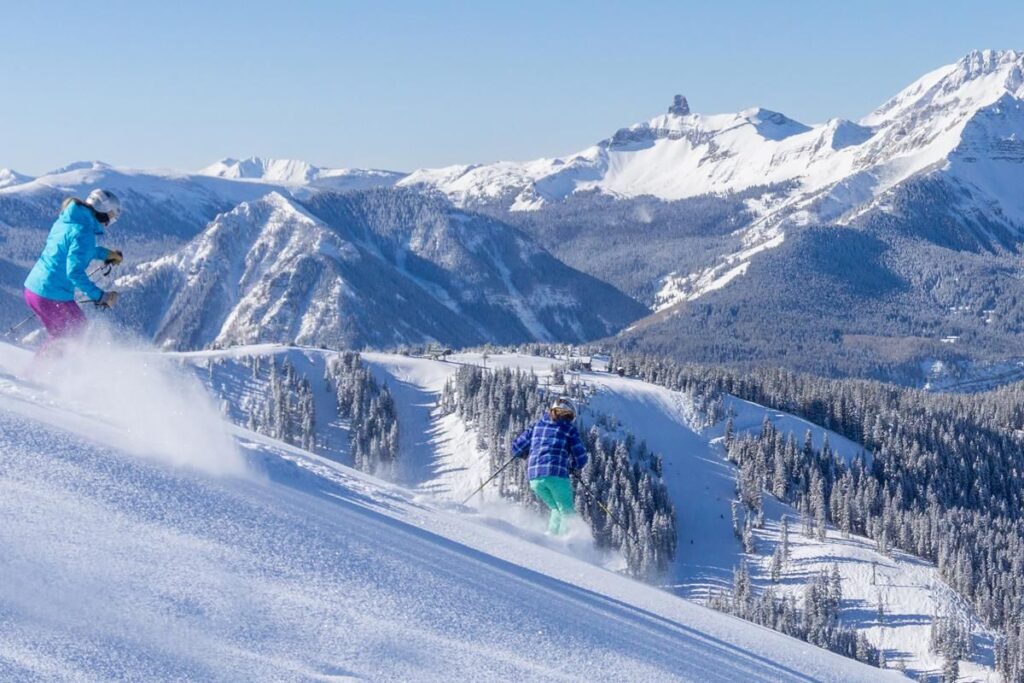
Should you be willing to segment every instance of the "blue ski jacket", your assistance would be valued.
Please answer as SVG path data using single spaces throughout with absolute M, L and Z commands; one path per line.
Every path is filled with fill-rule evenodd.
M 588 460 L 587 451 L 578 430 L 571 420 L 552 420 L 549 414 L 545 415 L 519 435 L 512 444 L 512 454 L 517 457 L 528 457 L 528 478 L 532 480 L 550 476 L 568 478 L 570 470 L 578 470 L 585 466 Z
M 76 288 L 94 302 L 102 298 L 103 292 L 87 275 L 88 264 L 94 260 L 105 260 L 110 253 L 108 249 L 96 245 L 96 235 L 103 235 L 103 227 L 89 207 L 73 201 L 64 208 L 53 225 L 42 253 L 24 283 L 25 288 L 44 298 L 57 301 L 74 301 Z

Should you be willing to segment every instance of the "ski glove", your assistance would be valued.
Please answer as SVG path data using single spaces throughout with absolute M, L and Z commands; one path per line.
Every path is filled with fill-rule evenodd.
M 108 309 L 115 305 L 119 298 L 119 293 L 115 291 L 109 291 L 104 293 L 100 299 L 96 303 L 97 307 Z
M 123 253 L 119 250 L 108 250 L 108 254 L 105 260 L 104 259 L 104 264 L 109 265 L 118 265 L 122 262 L 123 258 Z

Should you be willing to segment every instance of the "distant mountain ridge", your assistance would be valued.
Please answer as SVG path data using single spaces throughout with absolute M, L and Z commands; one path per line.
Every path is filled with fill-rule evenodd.
M 1007 97 L 1021 99 L 1024 52 L 987 50 L 971 53 L 956 63 L 926 75 L 859 122 L 836 119 L 812 127 L 775 112 L 757 107 L 733 114 L 707 115 L 692 113 L 688 100 L 678 94 L 666 114 L 622 129 L 593 146 L 567 157 L 417 170 L 399 182 L 404 185 L 434 187 L 462 206 L 504 201 L 512 210 L 530 210 L 579 192 L 594 190 L 625 198 L 648 195 L 670 201 L 712 193 L 736 192 L 759 186 L 797 181 L 799 194 L 817 191 L 866 171 L 873 181 L 864 188 L 864 200 L 948 156 L 957 146 L 963 127 L 980 111 Z
M 141 265 L 117 281 L 116 287 L 133 295 L 118 312 L 124 322 L 136 326 L 167 348 L 189 349 L 269 341 L 349 347 L 379 346 L 432 342 L 462 346 L 492 342 L 513 343 L 537 340 L 578 342 L 613 334 L 644 313 L 643 307 L 606 284 L 563 265 L 514 229 L 485 217 L 462 213 L 444 202 L 407 191 L 379 190 L 338 195 L 324 193 L 302 203 L 275 192 L 217 217 L 200 235 L 172 254 Z
M 200 170 L 198 174 L 240 180 L 255 180 L 268 183 L 290 186 L 308 186 L 339 191 L 369 189 L 376 187 L 390 187 L 407 175 L 399 172 L 371 169 L 357 169 L 341 168 L 333 169 L 321 168 L 304 161 L 285 159 L 266 159 L 258 157 L 251 157 L 241 160 L 226 158 Z

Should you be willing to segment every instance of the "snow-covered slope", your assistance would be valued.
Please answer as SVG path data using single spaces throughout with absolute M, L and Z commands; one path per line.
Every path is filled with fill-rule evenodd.
M 125 296 L 117 314 L 168 348 L 187 349 L 267 341 L 327 344 L 336 347 L 372 345 L 386 346 L 435 340 L 448 344 L 542 340 L 576 341 L 609 335 L 643 314 L 642 307 L 604 283 L 564 266 L 517 231 L 493 220 L 456 211 L 443 202 L 406 191 L 383 190 L 367 194 L 320 196 L 303 205 L 277 192 L 218 216 L 200 236 L 173 254 L 142 265 L 116 283 Z
M 321 168 L 304 161 L 284 159 L 266 159 L 258 157 L 251 157 L 241 160 L 230 158 L 223 159 L 198 171 L 202 175 L 241 180 L 253 180 L 288 186 L 299 186 L 308 185 L 331 190 L 354 190 L 393 185 L 406 175 L 403 173 L 372 169 L 331 169 Z
M 28 362 L 25 352 L 0 344 L 0 549 L 0 621 L 0 676 L 6 680 L 64 679 L 347 680 L 524 680 L 879 681 L 899 678 L 711 611 L 527 541 L 332 462 L 236 428 L 234 454 L 194 443 L 155 457 L 129 438 L 133 425 L 105 404 L 84 404 L 17 379 Z M 197 409 L 148 372 L 160 359 L 129 356 L 118 386 L 131 389 L 136 410 L 182 424 Z M 210 470 L 209 462 L 239 462 L 242 470 Z M 189 466 L 172 464 L 182 454 Z
M 879 554 L 875 543 L 856 536 L 848 538 L 831 529 L 823 542 L 801 534 L 798 512 L 771 499 L 766 506 L 766 527 L 757 531 L 756 552 L 745 555 L 731 528 L 731 501 L 735 495 L 735 473 L 722 451 L 723 421 L 708 428 L 690 397 L 643 382 L 599 372 L 577 374 L 591 395 L 585 406 L 585 420 L 605 412 L 664 457 L 664 477 L 679 518 L 679 552 L 664 586 L 673 593 L 699 601 L 730 584 L 734 568 L 746 559 L 756 584 L 802 599 L 807 578 L 838 567 L 843 583 L 842 622 L 861 631 L 884 652 L 889 665 L 904 668 L 911 674 L 940 671 L 944 661 L 928 649 L 931 622 L 937 614 L 961 613 L 974 622 L 973 660 L 960 663 L 963 681 L 993 681 L 993 635 L 972 616 L 972 611 L 940 578 L 934 565 L 903 553 Z M 436 407 L 442 388 L 462 364 L 484 365 L 484 356 L 475 353 L 453 354 L 448 362 L 385 353 L 363 353 L 362 358 L 395 399 L 401 436 L 396 481 L 425 495 L 458 503 L 489 476 L 489 454 L 480 447 L 477 432 L 453 414 L 441 415 Z M 266 346 L 181 354 L 186 359 L 211 369 L 201 373 L 230 404 L 257 404 L 266 399 L 259 384 L 250 380 L 245 358 L 274 356 L 286 359 L 314 382 L 315 395 L 323 395 L 318 385 L 330 353 L 312 349 Z M 816 448 L 827 438 L 834 451 L 847 461 L 861 453 L 858 444 L 797 417 L 730 397 L 725 408 L 733 414 L 736 433 L 759 432 L 766 416 L 782 434 L 793 433 L 799 440 L 809 430 Z M 561 548 L 542 535 L 543 519 L 502 501 L 492 485 L 472 498 L 481 523 L 499 530 L 510 531 L 543 545 Z M 513 367 L 536 373 L 544 384 L 550 376 L 554 359 L 508 354 L 489 354 L 486 367 Z M 791 556 L 778 583 L 770 580 L 770 557 L 780 541 L 782 518 L 788 518 Z M 317 408 L 316 420 L 324 443 L 344 441 L 337 425 L 330 422 L 330 410 Z M 604 567 L 620 567 L 621 559 L 570 544 L 573 554 Z M 348 463 L 350 455 L 333 447 L 323 453 Z
M 970 615 L 971 611 L 940 578 L 934 565 L 900 552 L 888 557 L 878 553 L 874 543 L 861 537 L 844 538 L 832 529 L 825 541 L 810 540 L 799 532 L 799 514 L 793 509 L 774 500 L 766 507 L 767 525 L 758 535 L 758 551 L 747 556 L 732 533 L 731 501 L 735 496 L 735 472 L 725 460 L 722 444 L 724 422 L 706 428 L 688 396 L 636 380 L 603 373 L 581 373 L 577 376 L 593 393 L 585 408 L 590 417 L 605 412 L 663 456 L 665 478 L 679 518 L 679 550 L 667 587 L 677 594 L 699 600 L 730 584 L 734 568 L 747 558 L 757 584 L 770 585 L 769 562 L 780 535 L 781 519 L 788 516 L 793 557 L 776 589 L 801 597 L 806 578 L 837 565 L 844 582 L 843 622 L 863 631 L 884 652 L 891 666 L 903 666 L 910 672 L 939 672 L 943 660 L 928 650 L 931 619 L 950 610 Z M 403 437 L 401 453 L 403 483 L 433 496 L 460 502 L 487 477 L 488 455 L 477 446 L 477 435 L 454 415 L 439 416 L 434 409 L 441 389 L 461 364 L 484 365 L 482 355 L 454 354 L 448 363 L 386 354 L 362 354 L 396 397 Z M 733 413 L 736 432 L 758 432 L 766 415 L 782 433 L 794 433 L 799 439 L 809 430 L 817 448 L 826 436 L 837 454 L 850 460 L 862 451 L 856 443 L 797 417 L 731 397 L 726 408 Z M 975 620 L 978 635 L 974 661 L 961 663 L 962 680 L 993 681 L 992 635 Z M 498 528 L 525 523 L 520 515 L 503 507 L 494 489 L 486 489 L 475 498 L 485 519 Z M 512 367 L 535 372 L 544 382 L 556 360 L 521 355 L 489 354 L 485 362 L 488 367 Z M 884 605 L 885 616 L 878 615 L 879 603 Z

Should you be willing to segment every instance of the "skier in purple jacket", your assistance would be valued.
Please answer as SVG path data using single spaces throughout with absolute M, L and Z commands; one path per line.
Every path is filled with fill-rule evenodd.
M 515 457 L 528 457 L 528 478 L 531 489 L 550 509 L 548 532 L 555 535 L 565 532 L 567 518 L 575 514 L 570 473 L 580 470 L 589 461 L 586 449 L 575 423 L 576 410 L 572 402 L 563 397 L 555 400 L 546 414 L 519 435 L 513 443 L 511 450 Z

